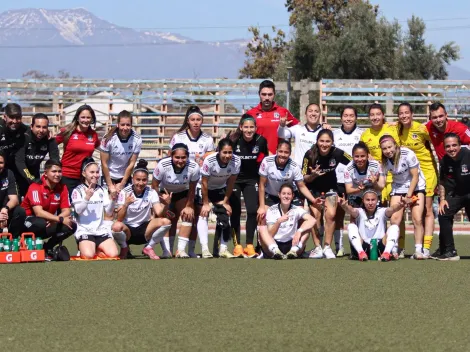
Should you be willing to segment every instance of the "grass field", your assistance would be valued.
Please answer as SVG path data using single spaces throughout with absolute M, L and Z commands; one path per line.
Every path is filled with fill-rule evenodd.
M 359 263 L 345 259 L 280 261 L 239 259 L 231 260 L 217 259 L 167 260 L 153 261 L 141 259 L 113 262 L 79 262 L 7 265 L 0 266 L 1 276 L 2 322 L 0 326 L 0 345 L 2 351 L 192 351 L 215 350 L 240 351 L 246 350 L 365 351 L 425 351 L 470 350 L 470 280 L 470 256 L 459 262 L 415 261 L 407 259 L 388 263 L 375 262 Z M 460 255 L 470 253 L 470 236 L 457 236 L 456 241 Z M 412 249 L 412 237 L 406 239 L 408 248 Z M 74 248 L 71 240 L 67 247 Z M 140 253 L 135 246 L 133 252 Z

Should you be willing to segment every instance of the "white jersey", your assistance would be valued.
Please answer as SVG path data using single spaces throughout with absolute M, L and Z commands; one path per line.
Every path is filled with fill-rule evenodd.
M 84 236 L 94 235 L 95 236 L 105 236 L 111 234 L 111 228 L 112 222 L 106 221 L 103 220 L 104 209 L 111 204 L 108 191 L 97 184 L 96 188 L 91 198 L 87 201 L 85 200 L 87 186 L 82 183 L 72 191 L 72 203 L 76 208 L 78 203 L 85 202 L 87 203 L 85 209 L 81 214 L 77 214 L 77 230 L 74 235 L 78 239 Z
M 289 218 L 286 222 L 281 223 L 277 232 L 274 237 L 274 240 L 281 242 L 287 242 L 293 239 L 295 233 L 299 227 L 298 223 L 303 217 L 307 212 L 301 207 L 292 205 L 288 212 Z M 266 221 L 268 226 L 274 224 L 282 215 L 280 204 L 275 204 L 268 209 L 266 216 Z
M 286 164 L 283 168 L 279 168 L 276 163 L 276 155 L 270 155 L 272 156 L 265 157 L 262 162 L 259 169 L 259 175 L 267 178 L 267 181 L 265 190 L 267 194 L 277 197 L 281 186 L 285 183 L 293 184 L 295 182 L 303 181 L 303 176 L 300 168 L 296 162 L 289 158 Z
M 391 161 L 387 159 L 384 172 L 391 171 L 393 179 L 392 182 L 392 194 L 403 194 L 407 193 L 409 189 L 412 176 L 409 170 L 413 168 L 418 168 L 419 176 L 418 183 L 414 191 L 425 190 L 426 185 L 424 176 L 419 165 L 419 162 L 417 158 L 415 153 L 411 150 L 405 147 L 400 147 L 400 156 L 398 161 L 398 165 L 393 165 Z
M 338 128 L 333 131 L 334 139 L 334 145 L 338 148 L 344 151 L 348 154 L 352 156 L 352 152 L 353 146 L 359 142 L 362 134 L 364 130 L 360 128 L 356 127 L 352 131 L 348 133 L 344 131 L 342 127 Z M 344 173 L 346 169 L 346 165 L 339 164 L 336 169 L 337 181 L 339 183 L 345 183 L 344 177 Z
M 357 188 L 361 185 L 366 188 L 360 193 L 354 194 L 362 198 L 364 191 L 369 188 L 372 188 L 372 185 L 369 180 L 372 175 L 384 176 L 384 173 L 381 164 L 375 160 L 369 160 L 365 171 L 361 172 L 357 169 L 353 161 L 352 161 L 346 166 L 346 170 L 344 172 L 344 184 L 352 184 L 352 187 Z
M 220 189 L 226 187 L 226 183 L 229 178 L 233 175 L 238 175 L 240 171 L 241 160 L 237 155 L 232 155 L 232 159 L 230 161 L 227 165 L 222 165 L 219 160 L 218 153 L 214 153 L 205 158 L 201 171 L 201 177 L 208 177 L 208 189 L 211 190 Z
M 160 160 L 153 173 L 153 178 L 160 181 L 160 187 L 166 189 L 170 192 L 177 193 L 185 191 L 189 189 L 189 182 L 198 182 L 200 175 L 200 169 L 196 162 L 187 159 L 186 167 L 178 172 L 176 172 L 171 157 L 167 157 Z
M 126 225 L 133 227 L 137 227 L 145 222 L 150 221 L 151 215 L 151 211 L 154 204 L 159 203 L 159 197 L 156 191 L 148 186 L 146 186 L 143 193 L 139 196 L 134 193 L 133 186 L 129 185 L 120 191 L 118 198 L 118 207 L 124 205 L 126 197 L 128 193 L 133 193 L 136 200 L 128 206 L 126 215 L 123 221 Z
M 278 127 L 278 137 L 286 139 L 294 138 L 295 144 L 293 154 L 293 159 L 298 165 L 302 165 L 303 159 L 305 154 L 316 142 L 318 133 L 322 130 L 322 125 L 318 125 L 315 129 L 311 130 L 305 125 L 301 125 L 300 124 L 290 127 Z
M 359 215 L 356 219 L 356 223 L 358 227 L 360 235 L 363 241 L 370 244 L 371 239 L 381 239 L 385 236 L 386 232 L 386 223 L 389 219 L 385 213 L 387 208 L 382 207 L 377 209 L 372 218 L 368 217 L 364 209 L 360 208 L 357 208 Z
M 212 137 L 204 132 L 201 131 L 200 135 L 194 139 L 190 136 L 187 130 L 180 132 L 176 133 L 171 140 L 169 145 L 170 149 L 177 143 L 183 143 L 188 147 L 190 160 L 197 162 L 200 166 L 199 161 L 207 152 L 214 151 L 215 148 Z
M 116 131 L 107 142 L 103 139 L 99 148 L 99 150 L 109 154 L 108 166 L 111 179 L 119 179 L 124 177 L 125 171 L 129 164 L 130 157 L 135 154 L 139 154 L 141 150 L 142 142 L 141 136 L 132 129 L 128 139 L 121 139 Z

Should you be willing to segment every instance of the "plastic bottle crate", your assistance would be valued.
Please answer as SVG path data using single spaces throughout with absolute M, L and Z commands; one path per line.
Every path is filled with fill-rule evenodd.
M 21 261 L 21 256 L 20 252 L 15 252 L 9 251 L 3 252 L 4 251 L 0 252 L 0 263 L 5 264 L 20 263 Z M 13 239 L 13 238 L 12 234 L 8 233 L 4 233 L 0 234 L 0 239 L 3 239 L 4 237 L 8 237 L 11 243 Z
M 34 242 L 35 242 L 36 238 L 34 233 L 30 232 L 26 232 L 21 235 L 20 246 L 20 250 L 21 262 L 44 262 L 45 260 L 45 253 L 44 249 L 40 249 L 28 250 L 26 246 L 25 239 L 26 237 L 31 236 Z

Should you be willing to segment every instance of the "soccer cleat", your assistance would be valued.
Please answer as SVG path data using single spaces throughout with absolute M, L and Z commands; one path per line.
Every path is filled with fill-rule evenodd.
M 177 258 L 184 259 L 188 259 L 191 257 L 183 250 L 181 251 L 177 251 L 175 257 Z
M 233 254 L 228 251 L 228 249 L 226 249 L 224 250 L 219 252 L 219 256 L 220 258 L 231 259 L 236 258 Z
M 441 252 L 440 248 L 437 248 L 435 252 L 433 252 L 430 256 L 430 258 L 434 259 L 438 259 L 439 256 L 441 256 Z
M 318 246 L 310 252 L 309 257 L 311 259 L 321 259 L 325 256 L 323 256 L 323 251 L 321 247 L 319 246 Z
M 431 254 L 430 251 L 430 249 L 424 248 L 423 249 L 423 254 L 426 259 L 429 259 Z
M 119 257 L 121 259 L 127 259 L 127 258 L 129 251 L 129 247 L 123 248 L 121 246 Z
M 323 254 L 326 259 L 335 259 L 336 257 L 333 251 L 330 246 L 325 246 L 325 248 L 323 250 Z
M 297 251 L 293 249 L 291 249 L 286 255 L 287 259 L 297 259 L 298 257 Z
M 164 251 L 160 257 L 162 259 L 171 259 L 173 258 L 172 254 L 168 251 Z
M 279 248 L 276 248 L 273 253 L 273 257 L 272 258 L 276 260 L 279 260 L 286 259 L 286 256 L 281 252 Z
M 415 252 L 411 258 L 411 259 L 420 260 L 424 260 L 425 258 L 422 252 L 418 251 L 415 251 Z
M 159 260 L 160 258 L 155 253 L 153 248 L 151 247 L 145 247 L 142 251 L 142 253 L 150 258 L 150 259 L 155 260 Z
M 243 247 L 240 245 L 236 245 L 233 251 L 233 253 L 234 257 L 239 258 L 244 258 Z
M 446 252 L 441 255 L 437 257 L 437 260 L 442 261 L 459 261 L 460 259 L 460 255 L 459 257 L 457 253 L 454 249 L 454 251 L 450 251 Z
M 380 261 L 385 262 L 387 262 L 391 260 L 391 254 L 387 252 L 386 252 L 382 253 L 382 254 L 380 258 Z
M 345 255 L 344 250 L 344 248 L 340 248 L 337 252 L 336 257 L 343 257 Z
M 188 254 L 190 258 L 198 258 L 198 255 L 197 254 L 193 252 L 189 252 Z
M 399 253 L 398 258 L 401 259 L 405 259 L 405 250 L 403 249 L 399 249 Z
M 244 253 L 247 257 L 252 258 L 256 257 L 258 255 L 255 250 L 254 246 L 252 244 L 248 244 L 244 250 Z
M 213 256 L 208 249 L 204 250 L 202 252 L 202 258 L 207 259 L 213 258 Z
M 358 260 L 361 261 L 368 261 L 368 257 L 366 252 L 365 251 L 361 251 L 358 255 Z

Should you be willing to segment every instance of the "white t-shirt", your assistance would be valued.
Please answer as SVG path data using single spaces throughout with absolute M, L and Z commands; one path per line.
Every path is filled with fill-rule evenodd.
M 352 156 L 352 152 L 353 146 L 359 142 L 362 134 L 364 130 L 360 128 L 356 127 L 354 130 L 349 133 L 345 132 L 341 126 L 340 128 L 333 130 L 334 140 L 334 145 L 338 148 L 344 151 L 348 154 Z M 337 181 L 339 183 L 345 183 L 344 177 L 344 173 L 346 169 L 346 166 L 342 164 L 339 164 L 336 169 Z
M 77 230 L 74 235 L 78 240 L 81 236 L 86 235 L 103 236 L 111 234 L 111 228 L 112 222 L 106 222 L 103 220 L 104 208 L 111 204 L 108 191 L 97 184 L 96 188 L 89 201 L 85 200 L 87 185 L 81 184 L 72 191 L 72 203 L 75 207 L 80 202 L 87 202 L 86 209 L 81 214 L 77 214 Z
M 228 164 L 224 166 L 219 161 L 218 157 L 218 153 L 214 153 L 205 158 L 201 171 L 201 177 L 208 177 L 208 190 L 212 190 L 219 189 L 226 187 L 226 183 L 229 178 L 233 175 L 238 175 L 240 171 L 241 160 L 237 155 L 232 155 L 232 158 Z
M 176 193 L 184 191 L 189 189 L 189 182 L 198 182 L 200 175 L 200 168 L 194 161 L 188 160 L 184 169 L 176 173 L 171 157 L 167 157 L 160 160 L 153 173 L 153 177 L 160 182 L 160 188 L 164 188 L 171 192 Z
M 154 204 L 159 203 L 159 197 L 156 191 L 148 186 L 146 186 L 143 193 L 139 196 L 134 193 L 133 186 L 129 185 L 120 191 L 117 203 L 118 207 L 124 205 L 127 194 L 132 192 L 136 200 L 128 206 L 126 215 L 123 222 L 127 225 L 133 227 L 137 227 L 143 223 L 150 220 L 151 216 L 151 211 Z
M 107 142 L 103 139 L 99 148 L 99 150 L 109 154 L 108 166 L 111 179 L 119 179 L 123 177 L 126 169 L 129 164 L 129 161 L 132 155 L 141 153 L 142 140 L 139 134 L 132 130 L 128 138 L 124 140 L 120 138 L 117 132 L 114 133 Z
M 302 165 L 303 159 L 305 154 L 316 142 L 317 137 L 318 133 L 322 130 L 322 124 L 318 125 L 314 130 L 310 130 L 306 125 L 301 125 L 300 124 L 290 127 L 278 127 L 278 137 L 286 139 L 294 138 L 295 142 L 295 146 L 293 152 L 293 159 L 298 165 Z
M 285 183 L 293 184 L 296 182 L 303 181 L 302 173 L 300 168 L 296 162 L 289 158 L 286 164 L 282 169 L 278 167 L 275 161 L 276 155 L 270 155 L 272 156 L 265 157 L 262 162 L 259 169 L 259 175 L 267 178 L 267 181 L 265 190 L 267 194 L 277 197 L 281 186 Z
M 392 193 L 397 194 L 402 194 L 407 193 L 409 189 L 412 176 L 409 170 L 413 168 L 418 168 L 419 174 L 419 181 L 414 191 L 425 190 L 426 185 L 424 176 L 419 165 L 419 162 L 417 158 L 415 153 L 411 150 L 405 147 L 400 147 L 400 156 L 398 161 L 398 165 L 393 165 L 389 159 L 386 162 L 384 173 L 391 172 L 393 177 L 392 184 Z
M 169 145 L 170 149 L 177 143 L 183 143 L 188 147 L 190 160 L 197 162 L 200 166 L 199 161 L 207 152 L 214 151 L 215 148 L 212 137 L 204 132 L 202 132 L 198 137 L 194 139 L 190 137 L 187 130 L 175 134 L 171 140 Z
M 353 161 L 352 161 L 346 166 L 346 170 L 344 172 L 344 184 L 352 184 L 353 188 L 357 188 L 361 184 L 366 188 L 360 193 L 356 193 L 356 195 L 362 198 L 365 189 L 372 188 L 372 184 L 368 181 L 372 174 L 382 176 L 384 175 L 382 167 L 380 163 L 375 160 L 369 160 L 366 170 L 362 173 L 356 168 Z
M 298 222 L 307 212 L 301 207 L 291 205 L 289 212 L 288 210 L 289 218 L 286 222 L 281 223 L 277 232 L 275 236 L 274 235 L 274 240 L 281 242 L 287 242 L 293 239 L 295 233 L 299 227 Z M 282 215 L 280 204 L 275 204 L 268 209 L 266 216 L 266 221 L 268 226 L 274 224 Z
M 369 243 L 371 239 L 381 239 L 385 236 L 386 232 L 386 223 L 389 218 L 385 214 L 386 208 L 377 208 L 377 209 L 373 217 L 370 220 L 363 208 L 357 208 L 359 215 L 356 219 L 356 223 L 358 227 L 360 236 L 364 242 Z

